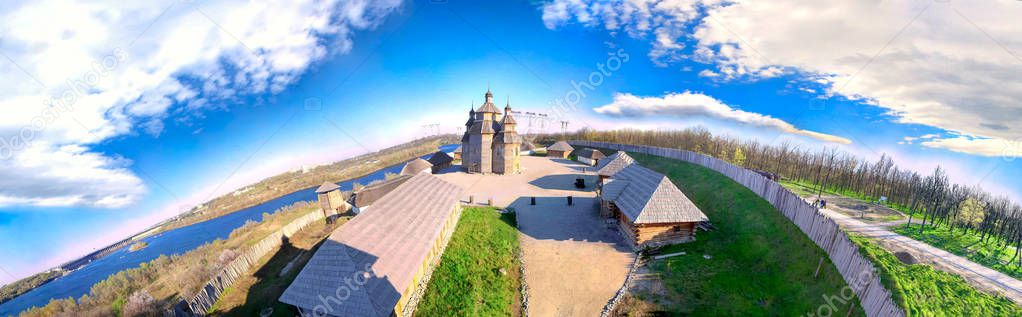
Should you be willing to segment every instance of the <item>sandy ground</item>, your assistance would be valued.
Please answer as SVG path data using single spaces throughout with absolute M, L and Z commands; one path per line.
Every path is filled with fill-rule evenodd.
M 834 220 L 847 231 L 856 233 L 873 238 L 891 252 L 908 252 L 921 262 L 931 264 L 937 269 L 959 275 L 977 288 L 991 292 L 1000 293 L 1022 306 L 1022 282 L 1009 276 L 945 251 L 887 230 L 879 224 L 868 224 L 826 208 L 823 213 Z
M 598 316 L 603 307 L 622 285 L 634 256 L 624 245 L 617 232 L 609 228 L 599 217 L 593 186 L 596 178 L 591 172 L 583 174 L 586 166 L 562 159 L 522 156 L 523 173 L 515 175 L 480 175 L 458 172 L 453 169 L 437 176 L 466 188 L 466 198 L 473 195 L 476 202 L 485 202 L 492 197 L 496 206 L 512 206 L 518 214 L 521 246 L 524 252 L 526 280 L 530 287 L 529 300 L 530 314 L 534 316 Z M 586 189 L 577 189 L 572 185 L 579 175 L 586 179 Z M 573 195 L 574 204 L 568 207 L 566 198 Z M 537 197 L 537 205 L 530 205 L 530 197 Z

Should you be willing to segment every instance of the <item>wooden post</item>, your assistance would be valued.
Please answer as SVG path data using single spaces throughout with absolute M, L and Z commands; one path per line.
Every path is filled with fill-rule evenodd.
M 468 201 L 469 204 L 473 204 L 474 202 L 474 195 L 470 195 Z
M 490 197 L 487 202 L 488 206 L 492 206 L 494 205 L 494 201 L 493 197 Z
M 567 196 L 567 203 L 569 206 L 573 205 L 573 197 L 571 196 Z
M 534 196 L 532 197 L 531 198 L 530 205 L 536 205 L 536 197 Z

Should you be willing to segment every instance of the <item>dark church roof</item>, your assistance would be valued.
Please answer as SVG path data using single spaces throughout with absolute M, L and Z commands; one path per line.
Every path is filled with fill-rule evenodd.
M 434 166 L 453 162 L 453 158 L 445 152 L 441 151 L 436 151 L 427 161 Z

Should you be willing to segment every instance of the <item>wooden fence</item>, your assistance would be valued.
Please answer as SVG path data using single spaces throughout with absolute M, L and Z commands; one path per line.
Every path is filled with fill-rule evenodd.
M 836 222 L 820 213 L 818 209 L 779 184 L 749 170 L 712 157 L 688 151 L 668 148 L 589 141 L 569 141 L 573 146 L 594 147 L 648 154 L 697 164 L 719 172 L 746 187 L 769 202 L 821 248 L 825 251 L 851 289 L 856 293 L 867 316 L 905 316 L 904 312 L 893 300 L 890 292 L 882 285 L 873 263 L 859 253 L 858 248 L 839 227 Z M 826 296 L 839 296 L 840 294 L 820 294 Z
M 275 250 L 282 245 L 283 239 L 292 235 L 315 221 L 323 221 L 323 212 L 316 210 L 296 219 L 279 230 L 266 237 L 240 255 L 228 264 L 201 289 L 187 304 L 192 314 L 204 316 L 223 293 L 225 289 L 234 283 L 237 278 L 246 274 L 257 261 L 268 253 Z

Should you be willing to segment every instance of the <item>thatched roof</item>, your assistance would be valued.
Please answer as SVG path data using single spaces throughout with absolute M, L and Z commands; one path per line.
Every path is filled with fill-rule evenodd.
M 400 175 L 409 175 L 418 173 L 423 171 L 428 170 L 432 167 L 432 164 L 421 158 L 416 158 L 405 165 L 401 170 Z
M 619 192 L 612 200 L 627 218 L 637 224 L 660 223 L 693 222 L 707 221 L 708 219 L 687 197 L 683 192 L 679 189 L 664 175 L 636 164 L 630 164 L 615 174 L 614 179 L 609 185 L 613 185 L 611 190 Z
M 452 152 L 455 153 L 462 153 L 463 149 L 462 151 L 462 146 L 460 145 Z
M 334 183 L 328 182 L 324 182 L 321 186 L 316 189 L 315 192 L 319 194 L 324 193 L 326 193 L 334 190 L 338 190 L 340 187 Z
M 636 161 L 623 151 L 619 151 L 600 160 L 595 167 L 598 175 L 602 176 L 611 177 L 625 167 L 634 163 Z
M 445 152 L 441 151 L 437 151 L 427 160 L 430 164 L 434 166 L 453 162 L 453 158 Z
M 556 151 L 569 152 L 574 150 L 574 148 L 566 142 L 564 141 L 559 141 L 548 147 L 547 148 L 548 151 Z
M 324 242 L 280 297 L 281 302 L 311 310 L 323 303 L 323 299 L 337 299 L 330 302 L 329 314 L 337 316 L 390 316 L 403 291 L 411 286 L 415 276 L 426 260 L 442 230 L 444 224 L 455 210 L 462 191 L 459 187 L 429 174 L 418 174 L 380 200 L 373 208 L 358 215 L 336 230 Z M 352 280 L 360 282 L 358 287 L 347 286 Z M 347 298 L 339 299 L 337 294 L 345 294 Z M 338 290 L 346 287 L 348 292 Z
M 411 178 L 411 175 L 402 175 L 397 177 L 367 186 L 352 194 L 353 199 L 349 199 L 349 203 L 355 207 L 360 208 L 371 205 L 375 202 L 401 185 Z
M 591 148 L 584 148 L 577 151 L 576 155 L 581 158 L 587 158 L 597 160 L 602 159 L 606 157 L 602 152 Z

